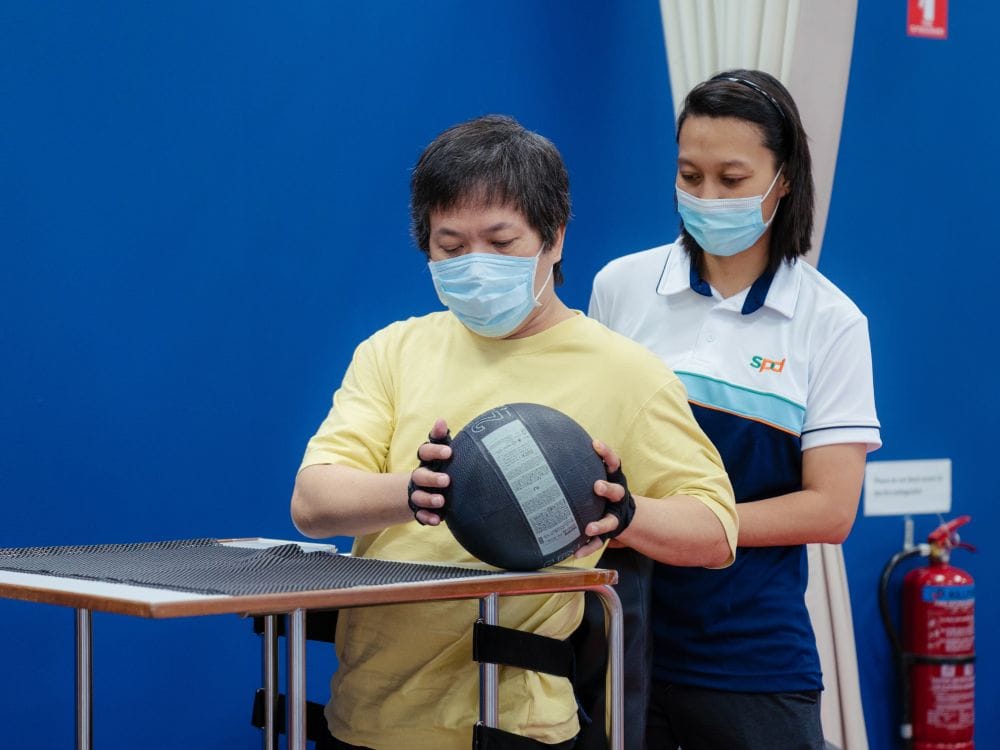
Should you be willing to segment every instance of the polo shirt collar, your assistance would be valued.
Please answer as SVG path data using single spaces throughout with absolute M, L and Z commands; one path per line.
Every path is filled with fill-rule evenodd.
M 667 246 L 667 251 L 663 269 L 656 289 L 657 293 L 663 296 L 671 296 L 695 288 L 691 281 L 690 268 L 691 268 L 688 256 L 678 240 L 674 244 Z M 704 282 L 706 290 L 709 284 Z M 709 289 L 708 294 L 712 295 Z
M 802 278 L 802 261 L 796 259 L 790 263 L 783 260 L 774 274 L 763 304 L 789 318 L 793 317 L 800 289 Z
M 741 311 L 745 315 L 751 314 L 762 307 L 768 307 L 791 319 L 793 315 L 801 281 L 801 271 L 797 261 L 793 265 L 783 261 L 775 272 L 766 272 L 753 283 L 747 293 Z M 700 276 L 683 247 L 677 242 L 670 246 L 656 291 L 663 296 L 675 295 L 689 290 L 701 295 L 711 297 L 712 293 L 709 283 Z

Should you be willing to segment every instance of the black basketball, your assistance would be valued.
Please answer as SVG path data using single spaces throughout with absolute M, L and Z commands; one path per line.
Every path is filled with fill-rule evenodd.
M 474 418 L 452 438 L 453 454 L 445 469 L 452 479 L 448 490 L 447 524 L 459 543 L 472 555 L 492 565 L 513 570 L 533 570 L 561 562 L 586 543 L 585 525 L 604 516 L 605 501 L 593 492 L 594 482 L 607 476 L 604 464 L 593 449 L 591 438 L 577 422 L 559 411 L 539 404 L 515 403 L 496 407 Z

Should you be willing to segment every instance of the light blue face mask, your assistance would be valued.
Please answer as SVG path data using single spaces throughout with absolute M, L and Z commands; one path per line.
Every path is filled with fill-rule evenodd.
M 531 258 L 475 252 L 439 261 L 433 261 L 428 264 L 435 288 L 442 303 L 469 329 L 484 337 L 497 338 L 510 334 L 520 326 L 534 308 L 540 305 L 538 299 L 552 275 L 552 268 L 538 293 L 534 294 L 534 281 L 540 252 Z
M 776 183 L 783 167 L 778 171 L 768 190 L 762 195 L 744 198 L 726 199 L 700 199 L 677 187 L 676 192 L 679 212 L 685 228 L 703 250 L 712 255 L 728 257 L 747 249 L 755 243 L 767 229 L 777 212 L 777 205 L 768 222 L 763 222 L 762 205 Z

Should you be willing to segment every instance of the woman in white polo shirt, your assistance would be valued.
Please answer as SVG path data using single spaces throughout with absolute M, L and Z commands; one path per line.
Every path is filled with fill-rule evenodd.
M 734 566 L 717 571 L 656 565 L 653 583 L 654 682 L 646 737 L 649 750 L 735 750 L 823 748 L 819 706 L 822 677 L 804 596 L 807 580 L 805 543 L 842 543 L 855 519 L 867 452 L 881 445 L 875 410 L 867 320 L 849 298 L 799 257 L 809 251 L 814 205 L 811 159 L 798 111 L 789 93 L 774 77 L 760 71 L 738 70 L 724 72 L 695 87 L 687 96 L 677 124 L 678 160 L 676 195 L 683 228 L 677 242 L 614 260 L 595 278 L 590 315 L 647 346 L 673 368 L 685 384 L 695 418 L 720 451 L 736 493 L 740 518 L 739 547 Z

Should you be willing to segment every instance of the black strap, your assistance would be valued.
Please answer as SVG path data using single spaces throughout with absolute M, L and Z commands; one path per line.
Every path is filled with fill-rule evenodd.
M 478 662 L 492 663 L 516 667 L 572 679 L 575 673 L 574 652 L 572 643 L 515 629 L 492 625 L 477 620 L 474 626 L 473 635 L 473 659 Z
M 973 663 L 977 660 L 975 654 L 960 656 L 948 656 L 944 655 L 940 656 L 926 655 L 909 652 L 902 653 L 902 662 L 910 664 L 945 664 L 960 665 Z
M 572 750 L 576 738 L 557 744 L 548 744 L 540 741 L 515 734 L 496 728 L 488 727 L 481 723 L 477 723 L 474 729 L 473 742 L 473 750 Z
M 306 613 L 306 631 L 305 636 L 306 640 L 334 643 L 339 610 L 311 610 Z M 287 621 L 287 615 L 275 615 L 276 625 L 276 637 L 286 637 Z M 253 632 L 258 635 L 263 635 L 265 630 L 264 616 L 253 616 Z

